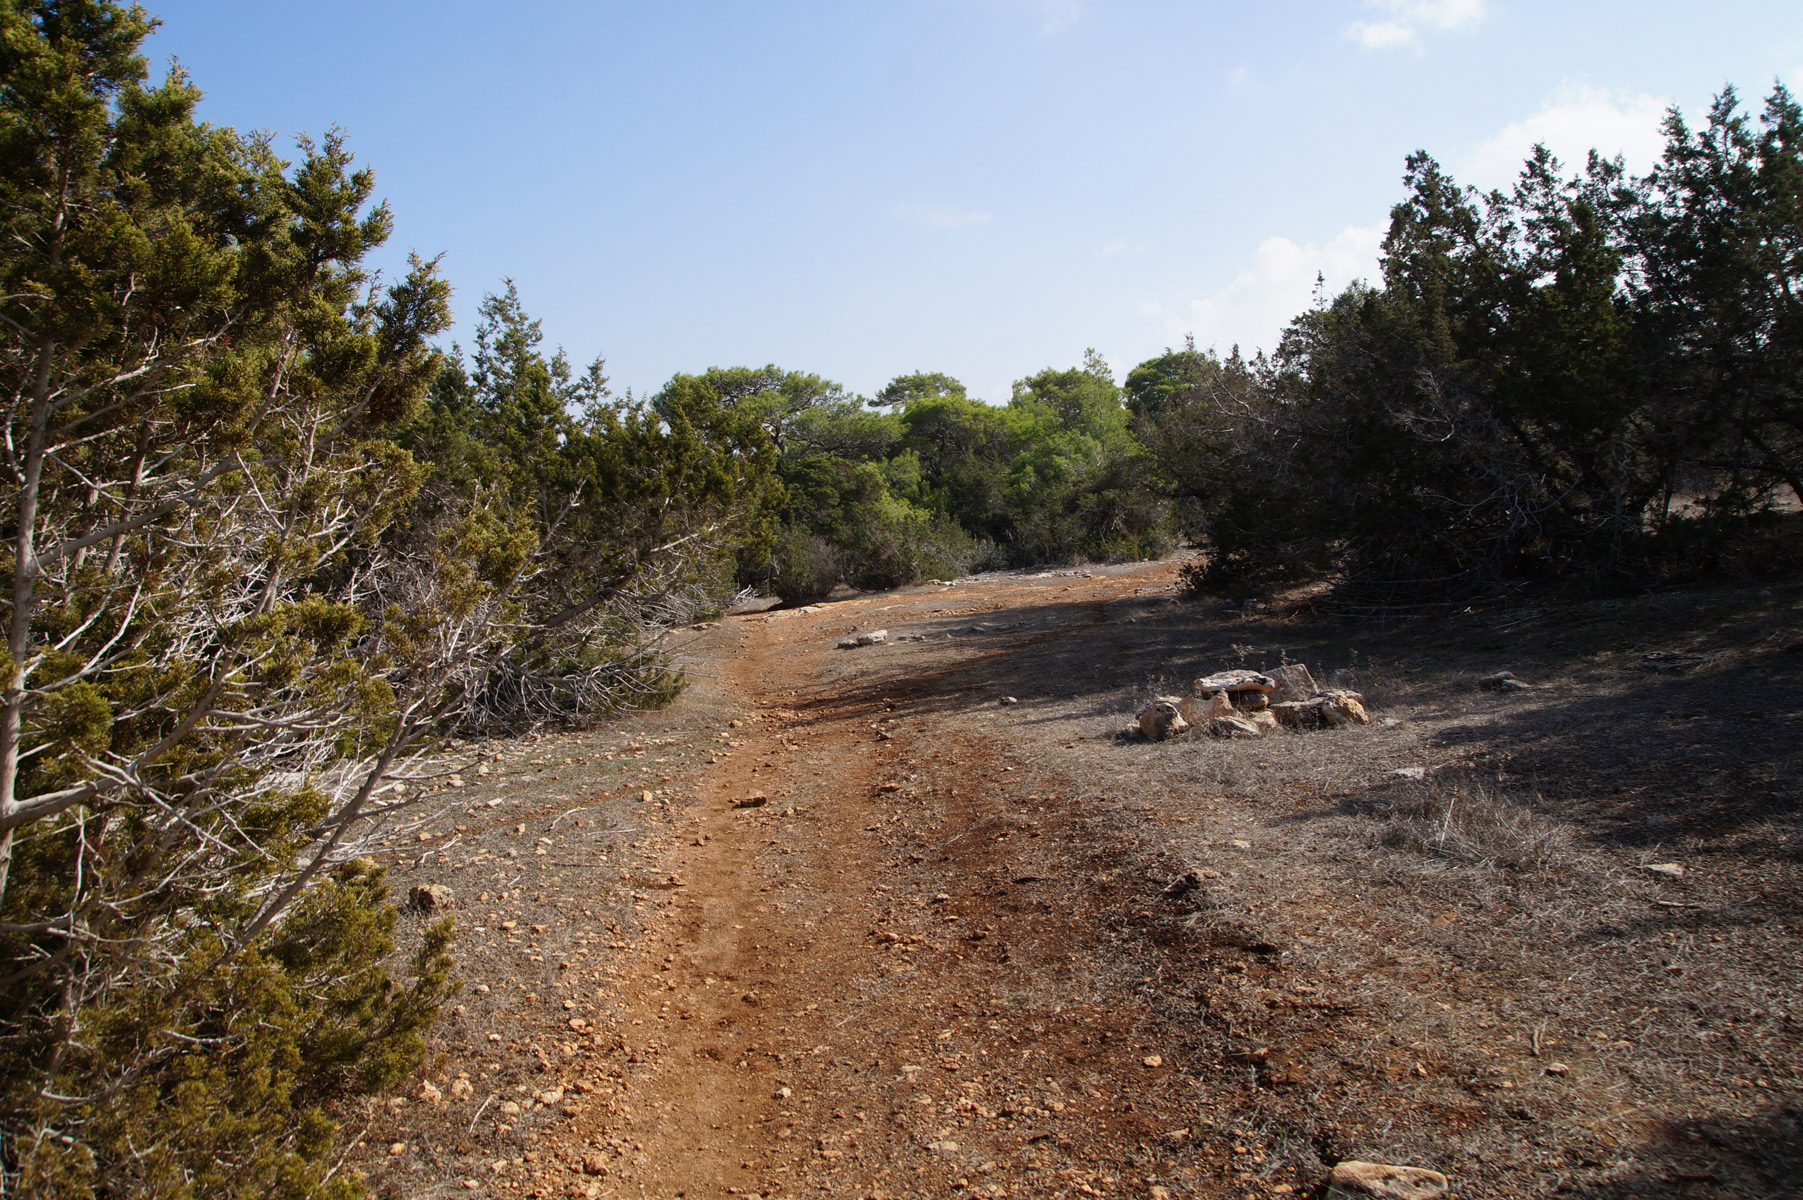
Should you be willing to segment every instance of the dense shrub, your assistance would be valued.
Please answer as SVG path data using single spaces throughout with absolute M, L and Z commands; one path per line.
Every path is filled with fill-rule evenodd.
M 1668 574 L 1715 570 L 1732 561 L 1731 550 L 1803 495 L 1803 113 L 1784 89 L 1775 89 L 1756 125 L 1726 92 L 1697 132 L 1672 113 L 1663 161 L 1642 179 L 1597 156 L 1570 178 L 1543 149 L 1529 159 L 1512 191 L 1484 196 L 1457 185 L 1425 154 L 1412 156 L 1383 250 L 1381 280 L 1356 284 L 1293 321 L 1274 360 L 1222 362 L 1191 350 L 1147 362 L 1128 379 L 1137 430 L 1184 496 L 1193 534 L 1207 555 L 1192 577 L 1209 590 L 1251 592 L 1322 574 L 1339 577 L 1342 595 L 1375 603 L 1445 603 L 1537 581 L 1589 588 L 1639 587 Z
M 394 1085 L 416 1065 L 425 1027 L 452 989 L 448 921 L 429 930 L 404 982 L 390 961 L 395 914 L 379 875 L 356 852 L 406 805 L 396 784 L 454 727 L 506 728 L 667 698 L 679 684 L 657 641 L 769 522 L 770 437 L 705 389 L 674 389 L 659 410 L 608 397 L 598 369 L 578 379 L 538 341 L 511 292 L 487 303 L 474 362 L 447 361 L 430 343 L 449 326 L 449 289 L 426 261 L 379 289 L 361 267 L 392 221 L 336 136 L 283 163 L 266 142 L 195 120 L 199 93 L 178 70 L 153 87 L 138 49 L 151 24 L 141 10 L 95 0 L 0 5 L 0 375 L 8 464 L 0 490 L 5 651 L 0 699 L 0 1120 L 12 1173 L 26 1194 L 195 1197 L 352 1195 L 356 1182 L 331 1173 L 335 1105 Z
M 1092 350 L 1081 368 L 1043 371 L 1017 383 L 1009 405 L 997 407 L 970 400 L 957 381 L 940 373 L 899 376 L 868 403 L 886 411 L 874 413 L 834 384 L 774 368 L 714 370 L 701 378 L 718 380 L 741 410 L 755 413 L 778 446 L 784 531 L 774 548 L 741 557 L 741 581 L 769 586 L 786 599 L 817 598 L 841 581 L 859 588 L 880 588 L 1000 566 L 1073 561 L 1116 561 L 1162 555 L 1174 547 L 1176 530 L 1168 483 L 1129 426 L 1129 413 L 1107 367 Z

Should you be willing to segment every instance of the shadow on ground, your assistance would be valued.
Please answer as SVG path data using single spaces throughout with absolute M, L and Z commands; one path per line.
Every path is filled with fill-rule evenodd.
M 1638 1147 L 1628 1159 L 1633 1165 L 1627 1172 L 1605 1181 L 1560 1189 L 1558 1194 L 1592 1200 L 1702 1200 L 1706 1197 L 1742 1197 L 1777 1198 L 1803 1196 L 1803 1109 L 1775 1106 L 1752 1118 L 1714 1115 L 1669 1124 L 1662 1137 Z

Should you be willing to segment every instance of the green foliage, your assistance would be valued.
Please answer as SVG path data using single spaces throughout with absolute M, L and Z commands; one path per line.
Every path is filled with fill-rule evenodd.
M 799 605 L 812 603 L 825 598 L 839 583 L 843 575 L 840 553 L 832 541 L 791 523 L 782 527 L 770 549 L 768 581 L 775 594 L 788 605 Z
M 440 587 L 468 572 L 496 596 L 505 594 L 506 618 L 528 632 L 464 681 L 458 719 L 476 731 L 516 730 L 547 722 L 578 726 L 623 709 L 666 703 L 682 686 L 660 646 L 665 629 L 719 607 L 733 555 L 769 547 L 781 491 L 771 478 L 778 454 L 772 423 L 797 447 L 811 435 L 793 419 L 803 409 L 782 388 L 825 402 L 827 387 L 814 378 L 775 379 L 753 371 L 677 377 L 647 404 L 613 397 L 599 359 L 577 376 L 561 352 L 544 354 L 540 330 L 509 283 L 502 294 L 485 298 L 470 361 L 454 352 L 435 379 L 425 408 L 399 434 L 399 441 L 431 469 L 419 500 L 389 534 L 390 543 L 433 558 Z
M 429 929 L 414 959 L 412 982 L 399 988 L 386 973 L 396 911 L 387 904 L 381 869 L 353 864 L 307 894 L 276 934 L 254 950 L 231 954 L 203 913 L 185 923 L 174 951 L 176 971 L 163 988 L 121 991 L 84 1008 L 81 1033 L 46 1070 L 46 1093 L 81 1098 L 72 1103 L 36 1099 L 22 1113 L 46 1128 L 20 1163 L 28 1186 L 56 1195 L 351 1197 L 360 1193 L 353 1177 L 327 1177 L 337 1126 L 327 1113 L 339 1100 L 392 1087 L 412 1072 L 423 1048 L 422 1032 L 452 992 L 449 920 Z M 140 1064 L 133 1081 L 93 1093 L 94 1082 L 111 1074 L 119 1061 Z M 61 1127 L 81 1130 L 80 1139 L 54 1136 Z
M 862 589 L 890 588 L 934 576 L 953 576 L 964 573 L 982 558 L 982 547 L 953 520 L 912 503 L 894 484 L 901 482 L 904 489 L 919 473 L 914 458 L 904 455 L 897 464 L 861 462 L 816 453 L 800 461 L 787 471 L 784 525 L 771 560 L 771 584 L 785 601 L 802 603 L 821 598 L 841 581 Z
M 951 517 L 974 536 L 1001 544 L 1009 538 L 1010 524 L 1006 503 L 1007 472 L 1016 448 L 1008 412 L 967 398 L 960 389 L 909 401 L 899 415 L 905 432 L 901 447 L 919 466 L 918 503 Z
M 0 754 L 0 1108 L 26 1192 L 67 1195 L 340 1197 L 357 1188 L 330 1173 L 334 1105 L 396 1084 L 418 1060 L 424 1028 L 450 991 L 447 926 L 431 931 L 405 985 L 390 974 L 392 909 L 377 873 L 340 865 L 385 806 L 372 802 L 494 657 L 520 640 L 527 601 L 514 593 L 542 539 L 505 507 L 421 497 L 427 471 L 388 435 L 420 418 L 442 361 L 428 342 L 448 325 L 448 288 L 418 259 L 392 287 L 376 288 L 358 265 L 392 226 L 368 173 L 333 136 L 282 163 L 266 142 L 196 122 L 197 91 L 178 71 L 150 86 L 137 48 L 150 27 L 143 12 L 109 3 L 0 3 L 0 298 L 4 532 Z M 454 536 L 440 543 L 396 535 L 427 513 Z M 546 490 L 542 471 L 513 482 L 511 496 Z M 521 403 L 514 425 L 552 418 Z
M 1046 411 L 1054 417 L 1058 431 L 1083 436 L 1110 450 L 1125 450 L 1130 444 L 1126 409 L 1109 368 L 1096 350 L 1089 349 L 1081 368 L 1060 371 L 1049 369 L 1015 383 L 1010 408 L 1025 414 Z
M 904 407 L 924 401 L 951 397 L 964 398 L 966 393 L 962 384 L 952 376 L 936 372 L 918 372 L 896 377 L 868 402 L 875 407 Z
M 1778 87 L 1755 128 L 1727 91 L 1695 134 L 1673 112 L 1663 162 L 1643 180 L 1596 156 L 1572 178 L 1538 148 L 1509 192 L 1482 196 L 1456 185 L 1426 154 L 1412 155 L 1384 247 L 1381 286 L 1358 284 L 1293 321 L 1275 363 L 1220 362 L 1189 350 L 1145 363 L 1128 378 L 1137 431 L 1185 496 L 1189 523 L 1209 554 L 1197 582 L 1216 591 L 1251 592 L 1309 575 L 1340 573 L 1343 591 L 1381 602 L 1445 601 L 1541 579 L 1588 587 L 1641 585 L 1663 573 L 1708 569 L 1728 545 L 1803 493 L 1803 337 L 1803 113 Z
M 1107 365 L 1092 348 L 1079 369 L 1049 370 L 1017 382 L 1009 406 L 1015 452 L 1008 467 L 1007 494 L 1012 527 L 1008 539 L 1012 557 L 1023 563 L 1078 559 L 1112 561 L 1157 557 L 1173 545 L 1173 521 L 1164 496 L 1165 482 L 1130 427 L 1130 413 Z
M 137 48 L 151 25 L 139 9 L 82 1 L 0 3 L 0 195 L 4 412 L 0 739 L 0 1121 L 13 1134 L 26 1190 L 63 1194 L 327 1197 L 358 1190 L 329 1171 L 337 1105 L 396 1085 L 418 1062 L 424 1029 L 451 990 L 448 923 L 429 931 L 405 985 L 391 975 L 393 911 L 378 873 L 354 864 L 356 845 L 394 817 L 411 760 L 453 729 L 587 720 L 622 707 L 666 702 L 681 686 L 661 634 L 700 605 L 717 605 L 734 550 L 770 538 L 780 500 L 771 420 L 802 443 L 812 436 L 741 380 L 673 384 L 654 406 L 611 397 L 599 362 L 579 376 L 542 341 L 512 286 L 484 301 L 473 356 L 440 355 L 429 342 L 449 325 L 449 287 L 419 258 L 393 286 L 375 287 L 360 265 L 393 223 L 336 135 L 283 163 L 266 142 L 196 122 L 197 90 L 178 72 L 150 87 Z M 779 380 L 796 406 L 847 404 L 814 379 Z M 894 439 L 879 416 L 858 411 L 854 440 Z
M 1129 426 L 1129 416 L 1106 364 L 1091 350 L 1080 369 L 1043 371 L 1017 383 L 1011 404 L 998 408 L 969 399 L 959 381 L 939 373 L 899 376 L 867 404 L 845 394 L 837 385 L 775 368 L 713 370 L 701 378 L 739 409 L 754 412 L 779 449 L 781 528 L 773 543 L 750 546 L 741 556 L 741 579 L 770 586 L 791 603 L 817 599 L 839 583 L 873 589 L 1009 563 L 1132 558 L 1165 553 L 1173 543 L 1173 520 L 1157 470 Z
M 1661 477 L 1660 522 L 1680 520 L 1720 534 L 1769 509 L 1778 488 L 1803 498 L 1803 263 L 1803 107 L 1780 85 L 1769 96 L 1756 123 L 1741 111 L 1732 88 L 1718 96 L 1702 129 L 1692 131 L 1675 109 L 1667 116 L 1667 148 L 1660 164 L 1623 199 L 1623 243 L 1630 264 L 1627 291 L 1649 403 L 1662 418 L 1647 447 Z M 1688 500 L 1681 517 L 1674 513 L 1674 499 Z M 1693 530 L 1678 530 L 1686 544 L 1694 544 Z

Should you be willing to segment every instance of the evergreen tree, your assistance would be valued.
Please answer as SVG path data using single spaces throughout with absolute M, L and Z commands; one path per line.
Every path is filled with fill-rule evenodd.
M 0 1100 L 26 1190 L 66 1195 L 340 1195 L 355 1189 L 327 1172 L 334 1098 L 390 1086 L 409 1070 L 448 981 L 448 924 L 426 938 L 411 986 L 396 988 L 385 967 L 392 918 L 378 870 L 346 863 L 356 816 L 372 808 L 433 696 L 431 655 L 396 646 L 390 622 L 367 602 L 382 563 L 372 544 L 418 484 L 418 468 L 379 431 L 410 413 L 439 365 L 427 342 L 447 324 L 447 291 L 424 262 L 384 292 L 357 265 L 391 224 L 337 138 L 310 146 L 291 170 L 263 143 L 195 122 L 196 90 L 178 71 L 151 87 L 137 48 L 151 25 L 140 9 L 83 0 L 0 5 L 0 218 L 8 235 L 0 263 L 0 376 L 4 376 L 7 660 L 0 708 Z M 396 615 L 426 631 L 457 617 L 403 605 Z
M 512 288 L 485 303 L 473 361 L 446 361 L 430 344 L 449 324 L 449 289 L 423 260 L 385 288 L 360 265 L 393 223 L 336 135 L 283 163 L 266 142 L 196 122 L 197 91 L 178 71 L 150 86 L 138 47 L 151 26 L 141 10 L 89 0 L 0 4 L 0 275 L 5 560 L 0 608 L 8 639 L 0 705 L 0 1107 L 28 1191 L 76 1195 L 336 1197 L 357 1187 L 330 1170 L 334 1102 L 392 1086 L 411 1071 L 436 1008 L 451 991 L 448 921 L 429 930 L 404 986 L 389 975 L 394 911 L 359 846 L 411 804 L 414 765 L 452 729 L 577 719 L 666 698 L 676 689 L 660 634 L 730 585 L 730 554 L 768 523 L 771 440 L 753 414 L 695 394 L 654 409 L 610 396 L 599 363 L 579 377 L 541 341 Z
M 1543 148 L 1535 150 L 1511 191 L 1481 196 L 1456 184 L 1425 153 L 1411 156 L 1383 250 L 1381 286 L 1359 284 L 1294 320 L 1261 385 L 1225 409 L 1192 400 L 1216 387 L 1216 367 L 1187 353 L 1147 362 L 1128 381 L 1141 436 L 1196 504 L 1210 555 L 1202 576 L 1210 586 L 1245 590 L 1321 572 L 1342 572 L 1342 587 L 1376 600 L 1444 601 L 1545 578 L 1587 586 L 1643 584 L 1663 572 L 1703 568 L 1802 489 L 1803 276 L 1803 116 L 1785 89 L 1776 88 L 1756 126 L 1725 91 L 1698 132 L 1670 113 L 1665 158 L 1642 180 L 1595 155 L 1571 178 Z
M 1638 189 L 1630 219 L 1631 291 L 1643 340 L 1639 349 L 1657 420 L 1655 451 L 1662 471 L 1662 516 L 1670 517 L 1674 500 L 1685 499 L 1716 532 L 1768 507 L 1776 487 L 1803 501 L 1803 110 L 1781 85 L 1768 98 L 1757 124 L 1742 112 L 1731 87 L 1716 98 L 1703 128 L 1693 131 L 1675 109 L 1666 118 L 1666 154 Z

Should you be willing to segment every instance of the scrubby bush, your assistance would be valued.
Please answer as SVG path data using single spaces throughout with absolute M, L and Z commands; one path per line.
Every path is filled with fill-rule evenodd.
M 843 574 L 838 548 L 825 538 L 792 524 L 784 526 L 777 539 L 770 562 L 769 582 L 778 597 L 790 605 L 808 604 L 825 598 L 841 580 Z

